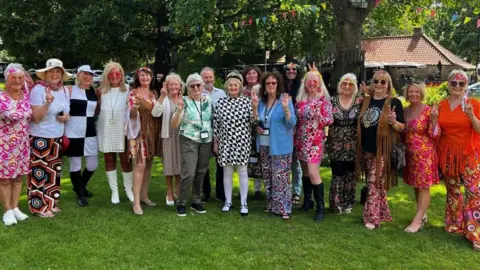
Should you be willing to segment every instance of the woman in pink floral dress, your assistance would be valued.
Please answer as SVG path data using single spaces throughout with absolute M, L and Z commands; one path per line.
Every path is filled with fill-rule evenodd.
M 324 201 L 324 185 L 319 173 L 319 166 L 323 157 L 324 143 L 326 136 L 324 131 L 325 127 L 333 123 L 332 108 L 329 95 L 322 78 L 321 74 L 317 70 L 306 73 L 296 99 L 296 113 L 298 121 L 294 141 L 294 146 L 304 174 L 308 172 L 317 205 L 316 213 L 314 219 L 316 221 L 322 221 L 324 217 L 325 206 Z
M 403 177 L 404 181 L 415 189 L 415 195 L 417 206 L 417 212 L 412 222 L 404 231 L 411 233 L 418 232 L 423 226 L 426 221 L 427 217 L 426 213 L 430 203 L 430 186 L 439 183 L 438 162 L 436 151 L 436 143 L 439 138 L 440 133 L 440 129 L 437 122 L 438 112 L 438 108 L 434 107 L 432 108 L 422 103 L 425 96 L 425 85 L 422 83 L 412 83 L 405 88 L 404 95 L 411 104 L 405 110 L 405 122 L 404 139 L 406 146 L 406 164 Z
M 32 111 L 29 101 L 28 92 L 25 82 L 25 72 L 21 65 L 12 63 L 7 66 L 4 73 L 6 82 L 5 87 L 5 91 L 0 91 L 0 191 L 0 195 L 5 211 L 3 217 L 3 221 L 6 226 L 14 225 L 19 221 L 25 220 L 29 217 L 21 212 L 18 207 L 19 198 L 21 193 L 23 176 L 29 174 L 30 164 L 30 153 L 28 129 Z

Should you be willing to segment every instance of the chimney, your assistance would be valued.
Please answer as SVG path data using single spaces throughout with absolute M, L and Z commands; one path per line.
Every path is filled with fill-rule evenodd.
M 415 27 L 414 29 L 413 38 L 419 38 L 423 35 L 423 31 L 422 27 Z

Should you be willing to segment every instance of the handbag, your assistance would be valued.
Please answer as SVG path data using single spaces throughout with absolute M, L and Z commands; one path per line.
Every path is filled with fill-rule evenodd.
M 61 154 L 65 154 L 68 150 L 70 145 L 70 141 L 68 137 L 65 135 L 64 134 L 61 138 L 60 144 L 61 146 Z
M 400 171 L 402 171 L 406 164 L 405 153 L 405 146 L 403 143 L 399 142 L 393 146 L 391 160 L 391 165 L 393 169 Z
M 255 153 L 250 155 L 249 161 L 247 165 L 247 169 L 248 177 L 251 178 L 262 178 L 261 169 L 261 164 L 260 160 L 259 155 Z

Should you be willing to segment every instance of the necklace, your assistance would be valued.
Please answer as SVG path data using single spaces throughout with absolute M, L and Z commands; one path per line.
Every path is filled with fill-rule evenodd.
M 115 108 L 118 100 L 118 97 L 120 93 L 120 91 L 117 91 L 115 101 L 115 103 L 114 104 L 111 98 L 110 100 L 110 104 L 112 108 L 111 115 L 111 119 L 110 117 L 109 122 L 112 126 L 115 125 L 116 121 L 116 119 L 114 117 Z M 110 93 L 112 93 L 112 89 L 111 88 Z

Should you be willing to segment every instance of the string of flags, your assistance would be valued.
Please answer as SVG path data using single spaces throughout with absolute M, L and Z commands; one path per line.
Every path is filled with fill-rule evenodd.
M 254 25 L 258 25 L 270 23 L 276 24 L 280 19 L 287 20 L 290 18 L 296 18 L 300 14 L 314 14 L 318 16 L 321 11 L 325 11 L 327 8 L 326 2 L 321 2 L 320 6 L 312 5 L 303 5 L 301 10 L 294 10 L 284 11 L 280 13 L 272 14 L 265 15 L 261 17 L 251 17 L 243 20 L 214 25 L 210 24 L 206 26 L 202 26 L 198 25 L 194 26 L 189 25 L 185 25 L 182 32 L 188 33 L 193 32 L 198 32 L 205 31 L 207 36 L 211 36 L 212 35 L 211 31 L 221 29 L 222 31 L 231 30 Z M 171 26 L 162 26 L 158 28 L 130 28 L 133 30 L 146 30 L 157 33 L 160 32 L 168 32 L 171 34 L 177 33 L 180 31 Z
M 471 16 L 461 15 L 457 12 L 456 12 L 452 14 L 451 21 L 452 22 L 454 22 L 463 20 L 463 24 L 467 24 L 474 21 L 471 20 L 473 19 Z M 436 16 L 436 10 L 434 9 L 429 9 L 421 7 L 417 7 L 416 9 L 416 13 L 418 14 L 422 14 L 426 13 L 429 17 L 433 17 Z M 480 29 L 480 8 L 476 7 L 473 11 L 473 14 L 478 16 L 476 23 L 476 27 Z M 461 11 L 463 12 L 467 11 L 465 9 Z

